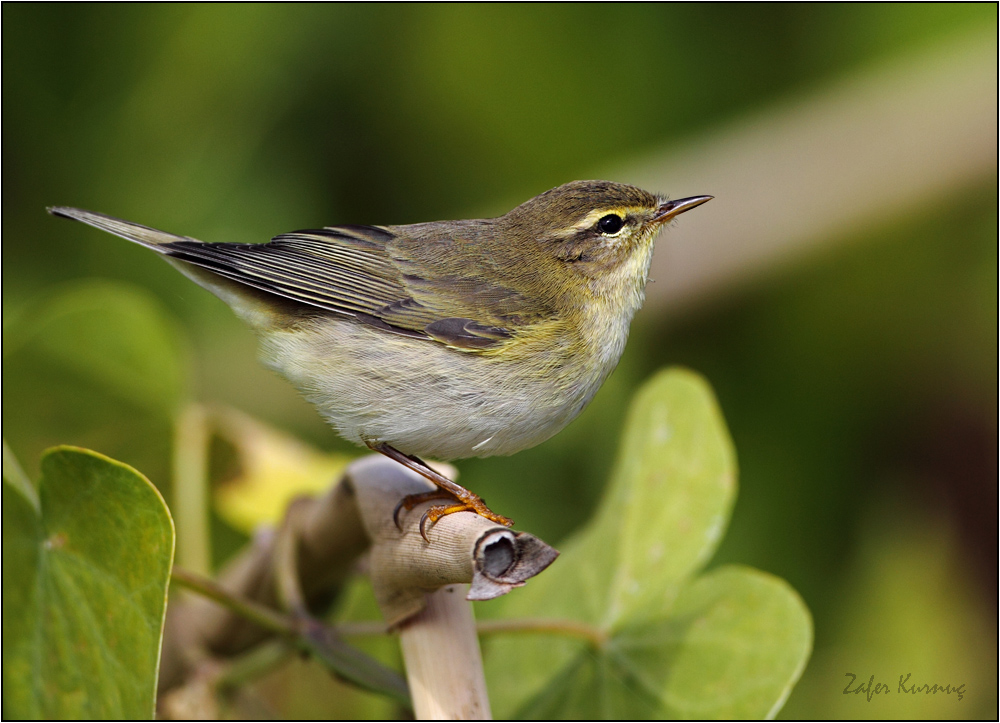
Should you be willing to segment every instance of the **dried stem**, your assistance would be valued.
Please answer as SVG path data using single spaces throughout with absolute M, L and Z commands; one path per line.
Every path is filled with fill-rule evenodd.
M 427 491 L 430 484 L 420 476 L 389 460 L 379 457 L 366 457 L 351 464 L 344 477 L 356 490 L 358 508 L 372 547 L 369 567 L 376 599 L 388 624 L 394 627 L 425 608 L 427 592 L 455 583 L 471 583 L 467 599 L 482 600 L 494 598 L 524 584 L 554 561 L 558 552 L 530 534 L 512 531 L 471 512 L 460 512 L 442 518 L 428 530 L 429 543 L 419 533 L 419 521 L 424 510 L 434 502 L 426 502 L 400 516 L 401 530 L 394 524 L 393 513 L 396 503 L 403 496 Z M 454 470 L 448 469 L 445 474 L 454 478 Z
M 177 583 L 204 595 L 169 607 L 161 672 L 161 691 L 181 686 L 206 668 L 206 654 L 212 660 L 245 656 L 246 663 L 230 671 L 239 681 L 262 667 L 251 649 L 275 634 L 311 654 L 339 676 L 408 703 L 407 686 L 399 676 L 341 641 L 342 635 L 385 633 L 386 625 L 349 624 L 337 629 L 322 624 L 314 617 L 329 605 L 360 554 L 368 550 L 372 584 L 388 625 L 398 627 L 418 717 L 483 718 L 490 714 L 470 599 L 490 599 L 522 585 L 554 560 L 557 552 L 529 534 L 511 531 L 472 513 L 456 513 L 439 520 L 430 531 L 428 544 L 418 531 L 421 506 L 404 515 L 402 532 L 393 523 L 393 508 L 404 495 L 427 489 L 424 479 L 382 456 L 363 458 L 349 466 L 342 480 L 321 498 L 294 500 L 278 532 L 257 534 L 250 547 L 222 571 L 218 583 L 180 568 L 174 572 Z M 273 651 L 263 656 L 265 668 L 280 656 Z
M 427 595 L 425 608 L 400 626 L 400 640 L 416 718 L 420 720 L 491 720 L 491 714 L 480 650 L 471 605 L 465 598 L 468 585 L 451 585 Z

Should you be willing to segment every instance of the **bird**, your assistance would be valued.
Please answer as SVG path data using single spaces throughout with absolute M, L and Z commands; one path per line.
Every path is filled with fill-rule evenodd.
M 96 212 L 59 206 L 46 209 L 54 216 L 77 220 L 156 251 L 189 278 L 227 303 L 258 334 L 262 363 L 286 378 L 345 439 L 391 458 L 434 483 L 435 489 L 401 499 L 393 518 L 427 500 L 439 501 L 424 512 L 418 529 L 426 541 L 428 526 L 449 514 L 469 510 L 508 528 L 514 521 L 489 509 L 481 498 L 428 466 L 422 457 L 445 460 L 513 454 L 549 439 L 581 413 L 619 362 L 632 318 L 643 302 L 655 237 L 667 222 L 713 198 L 707 194 L 671 200 L 627 184 L 596 180 L 571 182 L 541 193 L 499 217 L 396 225 L 336 225 L 281 234 L 264 243 L 212 243 L 172 234 Z

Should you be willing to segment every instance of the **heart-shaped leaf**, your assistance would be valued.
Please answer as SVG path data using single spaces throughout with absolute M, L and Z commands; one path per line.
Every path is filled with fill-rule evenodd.
M 486 644 L 486 668 L 494 710 L 499 717 L 564 718 L 764 717 L 775 713 L 800 674 L 811 647 L 811 620 L 798 595 L 779 579 L 745 568 L 726 568 L 692 579 L 713 553 L 728 521 L 736 490 L 736 458 L 724 422 L 708 384 L 691 372 L 675 369 L 661 373 L 642 388 L 630 408 L 619 459 L 605 502 L 595 520 L 567 544 L 558 562 L 543 576 L 495 605 L 478 607 L 480 616 L 525 620 L 530 634 L 492 638 Z
M 25 482 L 16 480 L 17 470 L 5 460 L 3 486 L 3 716 L 16 718 L 131 719 L 153 717 L 167 585 L 173 558 L 174 532 L 168 509 L 154 486 L 132 468 L 88 450 L 62 446 L 44 454 L 37 506 L 24 491 Z

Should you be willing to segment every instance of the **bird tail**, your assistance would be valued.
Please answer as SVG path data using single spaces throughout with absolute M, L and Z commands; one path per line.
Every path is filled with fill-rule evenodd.
M 204 245 L 200 240 L 172 234 L 135 223 L 102 214 L 69 207 L 49 207 L 48 212 L 54 216 L 76 220 L 147 247 L 163 255 L 165 260 L 186 276 L 224 301 L 242 318 L 253 327 L 270 329 L 281 322 L 282 317 L 274 313 L 275 297 L 216 271 L 176 257 L 177 243 Z
M 196 239 L 175 235 L 135 223 L 98 213 L 70 207 L 50 207 L 46 210 L 54 216 L 76 220 L 147 247 L 162 253 L 166 253 L 164 245 L 181 241 L 196 241 Z

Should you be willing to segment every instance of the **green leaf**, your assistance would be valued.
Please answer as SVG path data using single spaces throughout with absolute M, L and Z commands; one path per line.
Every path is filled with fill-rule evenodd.
M 178 361 L 182 355 L 180 335 L 159 304 L 145 291 L 125 284 L 95 280 L 73 285 L 54 295 L 28 313 L 10 332 L 5 356 L 21 350 L 23 346 L 32 345 L 37 353 L 45 356 L 79 378 L 137 406 L 148 409 L 173 411 L 185 388 L 184 370 Z
M 46 448 L 63 443 L 97 449 L 143 470 L 160 484 L 169 477 L 169 445 L 173 417 L 186 395 L 189 381 L 185 338 L 174 321 L 154 296 L 140 288 L 119 282 L 90 280 L 55 288 L 4 326 L 3 369 L 5 379 L 17 382 L 4 385 L 3 416 L 17 415 L 18 425 L 4 434 L 25 461 L 27 473 L 37 476 L 37 460 Z
M 173 557 L 174 533 L 170 514 L 156 489 L 137 471 L 89 450 L 60 446 L 42 456 L 38 511 L 3 469 L 3 670 L 4 716 L 16 718 L 135 719 L 153 716 L 167 585 Z
M 603 623 L 606 627 L 636 613 L 644 605 L 658 602 L 671 587 L 704 565 L 719 544 L 730 515 L 736 492 L 736 456 L 721 413 L 707 383 L 694 373 L 674 369 L 657 375 L 636 394 L 628 416 L 619 460 L 612 478 L 609 503 L 604 505 L 597 524 L 616 531 L 615 579 L 609 587 Z
M 630 408 L 618 462 L 604 503 L 596 519 L 566 545 L 562 556 L 543 576 L 494 605 L 477 607 L 480 616 L 535 619 L 535 633 L 486 640 L 485 660 L 493 707 L 498 717 L 565 718 L 763 717 L 775 714 L 800 674 L 811 647 L 811 620 L 798 595 L 780 580 L 750 569 L 726 568 L 697 579 L 691 577 L 708 561 L 721 539 L 736 495 L 736 454 L 708 383 L 690 371 L 674 369 L 658 374 L 639 391 Z M 579 623 L 575 637 L 567 637 L 557 621 Z
M 630 625 L 617 632 L 609 646 L 609 654 L 621 674 L 611 680 L 634 681 L 648 707 L 645 717 L 668 718 L 773 718 L 801 673 L 811 646 L 811 620 L 799 596 L 783 580 L 747 567 L 727 566 L 706 574 L 684 587 L 667 618 Z

